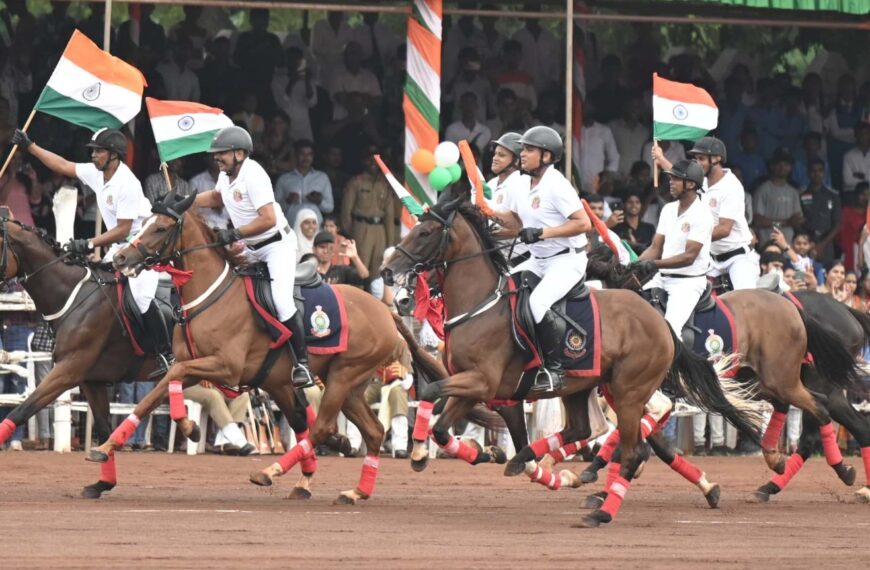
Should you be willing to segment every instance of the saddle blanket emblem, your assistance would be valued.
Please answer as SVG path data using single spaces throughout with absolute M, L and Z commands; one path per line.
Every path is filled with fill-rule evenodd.
M 566 335 L 563 352 L 564 356 L 572 360 L 576 360 L 582 358 L 586 353 L 586 338 L 574 330 L 572 329 Z
M 535 196 L 532 200 L 531 202 L 531 206 L 533 209 L 537 209 L 540 207 L 540 203 L 541 201 L 539 196 Z
M 330 318 L 321 305 L 316 305 L 314 311 L 311 315 L 310 320 L 311 328 L 309 332 L 316 338 L 322 338 L 331 334 L 330 323 L 331 325 Z
M 708 335 L 705 341 L 704 346 L 710 358 L 722 356 L 725 344 L 723 338 L 717 334 L 714 329 L 708 329 Z

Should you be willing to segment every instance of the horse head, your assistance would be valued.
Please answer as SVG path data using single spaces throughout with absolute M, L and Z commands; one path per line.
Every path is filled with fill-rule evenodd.
M 184 222 L 185 212 L 191 207 L 196 197 L 195 193 L 185 197 L 179 197 L 173 190 L 161 201 L 154 204 L 152 208 L 153 215 L 144 221 L 139 231 L 133 236 L 129 243 L 118 251 L 113 258 L 113 266 L 126 276 L 137 276 L 142 270 L 154 265 L 169 262 L 176 253 Z

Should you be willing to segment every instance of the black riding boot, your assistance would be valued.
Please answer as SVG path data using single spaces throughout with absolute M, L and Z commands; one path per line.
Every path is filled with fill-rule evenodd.
M 564 386 L 564 371 L 561 360 L 562 344 L 565 328 L 563 320 L 550 310 L 546 314 L 541 322 L 537 326 L 537 331 L 539 336 L 542 353 L 543 365 L 535 379 L 534 383 L 527 396 L 534 396 L 559 390 Z
M 283 323 L 292 333 L 289 343 L 294 357 L 295 363 L 292 376 L 292 382 L 295 388 L 306 388 L 314 385 L 314 381 L 308 366 L 308 355 L 305 338 L 304 320 L 303 317 L 304 311 L 298 307 L 297 310 L 292 317 Z
M 148 310 L 142 314 L 143 322 L 147 334 L 155 345 L 155 349 L 157 353 L 157 368 L 151 377 L 161 377 L 167 373 L 170 366 L 174 360 L 172 345 L 171 333 L 160 309 L 156 303 L 152 302 Z

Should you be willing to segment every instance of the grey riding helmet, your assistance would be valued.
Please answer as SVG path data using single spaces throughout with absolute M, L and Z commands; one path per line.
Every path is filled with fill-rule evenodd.
M 230 126 L 222 129 L 215 135 L 208 150 L 209 153 L 222 152 L 233 150 L 244 150 L 250 155 L 253 151 L 253 144 L 251 136 L 244 128 L 237 126 Z
M 89 142 L 85 146 L 89 148 L 103 149 L 112 152 L 116 152 L 120 157 L 125 157 L 127 153 L 127 146 L 128 142 L 126 136 L 120 131 L 116 129 L 111 129 L 106 128 L 96 131 Z
M 550 151 L 554 157 L 554 162 L 558 162 L 561 158 L 563 153 L 563 142 L 561 137 L 554 129 L 544 126 L 536 126 L 527 130 L 521 137 L 520 142 L 522 145 L 526 145 Z
M 697 155 L 699 154 L 713 156 L 720 156 L 723 162 L 727 162 L 727 151 L 724 142 L 715 137 L 709 136 L 705 136 L 695 142 L 694 147 L 687 153 L 691 155 Z
M 491 141 L 494 146 L 501 146 L 513 154 L 518 158 L 522 149 L 523 143 L 521 142 L 522 138 L 521 134 L 513 132 L 509 132 L 503 134 L 499 139 Z
M 700 190 L 703 184 L 704 178 L 703 170 L 699 164 L 693 160 L 681 159 L 672 165 L 670 170 L 665 171 L 665 174 L 684 180 L 692 181 L 696 183 L 696 189 Z

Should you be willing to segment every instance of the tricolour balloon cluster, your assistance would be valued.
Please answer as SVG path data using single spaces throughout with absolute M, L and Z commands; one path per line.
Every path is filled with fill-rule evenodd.
M 411 166 L 415 171 L 428 176 L 429 182 L 433 189 L 440 192 L 449 185 L 455 183 L 460 179 L 462 170 L 459 164 L 460 153 L 456 143 L 446 141 L 437 145 L 434 152 L 422 148 L 417 150 L 411 157 Z

